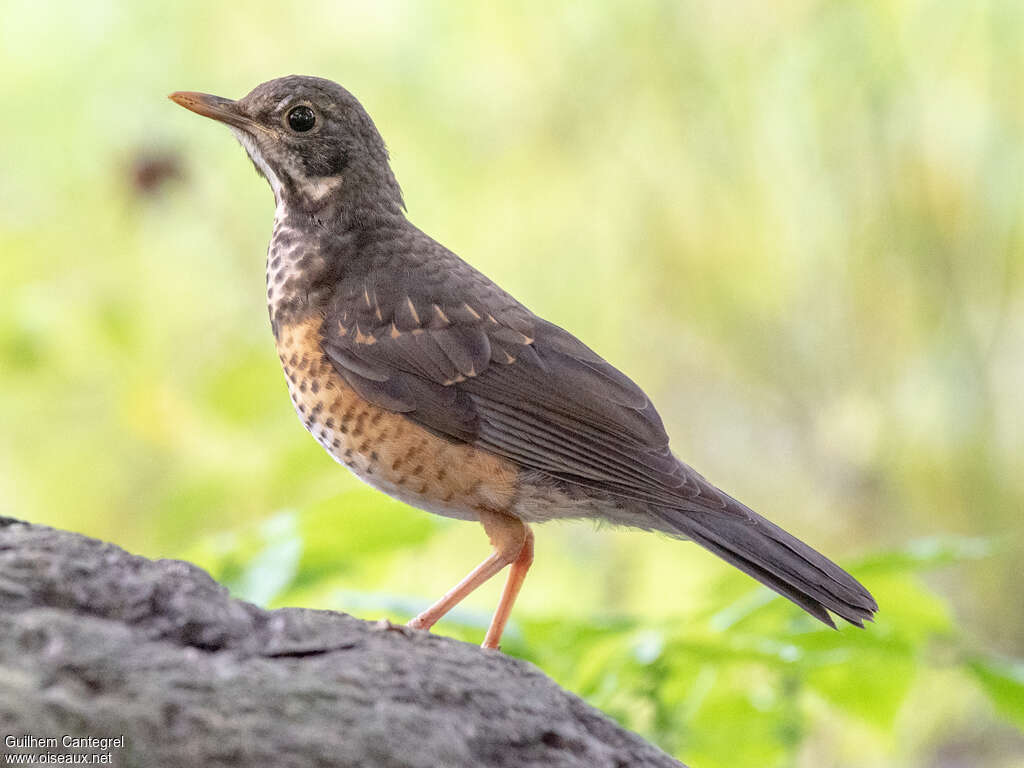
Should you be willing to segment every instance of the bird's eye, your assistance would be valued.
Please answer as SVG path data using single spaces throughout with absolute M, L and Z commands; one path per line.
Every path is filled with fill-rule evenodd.
M 316 119 L 313 110 L 307 106 L 301 105 L 293 108 L 287 113 L 287 121 L 290 128 L 297 132 L 306 132 L 310 130 L 314 127 Z

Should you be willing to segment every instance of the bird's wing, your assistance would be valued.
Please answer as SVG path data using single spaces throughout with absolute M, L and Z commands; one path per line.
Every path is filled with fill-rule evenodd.
M 724 505 L 712 488 L 671 454 L 663 424 L 649 399 L 637 385 L 566 331 L 535 316 L 494 284 L 446 250 L 436 252 L 432 260 L 408 267 L 398 276 L 393 268 L 341 283 L 323 324 L 323 348 L 345 380 L 365 399 L 388 410 L 395 411 L 448 438 L 476 445 L 530 468 L 572 482 L 643 501 L 675 505 L 704 496 L 698 506 L 720 508 Z
M 398 412 L 445 437 L 475 445 L 570 483 L 647 503 L 650 515 L 641 524 L 690 538 L 783 595 L 832 627 L 828 609 L 859 626 L 878 609 L 869 592 L 836 564 L 715 487 L 671 454 L 660 416 L 638 386 L 569 333 L 537 317 L 446 250 L 424 268 L 422 262 L 399 274 L 393 269 L 342 282 L 324 322 L 322 346 L 338 370 L 360 395 L 383 408 Z

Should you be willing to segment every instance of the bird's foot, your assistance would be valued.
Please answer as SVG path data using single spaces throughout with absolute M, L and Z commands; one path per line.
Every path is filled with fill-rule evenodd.
M 422 614 L 415 617 L 404 625 L 405 628 L 417 630 L 429 630 L 435 622 L 430 620 Z

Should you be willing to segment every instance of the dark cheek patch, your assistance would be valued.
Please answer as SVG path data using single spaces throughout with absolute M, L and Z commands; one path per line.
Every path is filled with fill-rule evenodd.
M 348 154 L 344 148 L 333 142 L 317 141 L 317 143 L 307 148 L 300 154 L 306 177 L 326 177 L 339 175 L 347 166 Z
M 346 168 L 348 161 L 347 153 L 342 148 L 336 148 L 331 159 L 331 173 L 328 175 L 338 175 Z

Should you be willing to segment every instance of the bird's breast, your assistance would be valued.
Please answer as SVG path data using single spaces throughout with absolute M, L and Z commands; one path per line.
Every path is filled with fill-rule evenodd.
M 301 215 L 291 213 L 280 203 L 275 214 L 274 227 L 267 254 L 266 274 L 268 311 L 275 336 L 281 324 L 292 322 L 308 313 L 310 309 L 322 307 L 331 293 L 331 282 L 325 278 L 331 271 L 331 261 L 322 237 L 311 231 Z
M 475 510 L 509 511 L 516 497 L 518 468 L 510 462 L 489 452 L 443 439 L 400 414 L 377 407 L 356 394 L 334 368 L 320 346 L 322 318 L 316 312 L 302 319 L 284 319 L 277 328 L 277 348 L 295 410 L 308 430 L 330 455 L 367 483 L 400 500 L 433 513 L 464 519 L 478 519 Z

